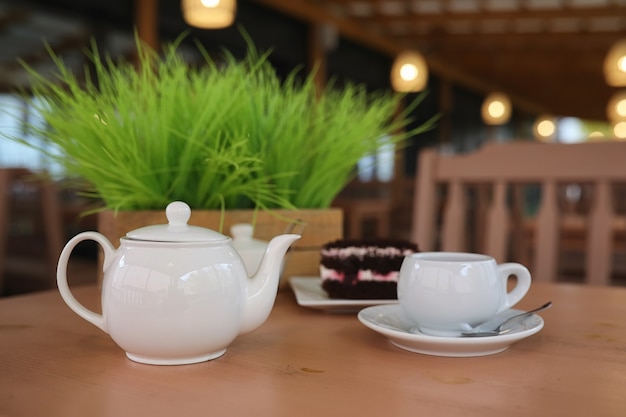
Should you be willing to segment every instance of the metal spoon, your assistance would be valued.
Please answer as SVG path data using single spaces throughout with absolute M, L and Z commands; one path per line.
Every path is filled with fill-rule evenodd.
M 545 304 L 539 307 L 529 311 L 515 315 L 509 318 L 504 321 L 499 325 L 492 330 L 479 331 L 469 332 L 464 332 L 460 334 L 464 337 L 476 337 L 495 336 L 505 334 L 511 330 L 510 328 L 506 329 L 504 327 L 508 324 L 515 320 L 519 320 L 521 318 L 527 317 L 537 312 L 550 308 L 552 304 L 551 300 Z

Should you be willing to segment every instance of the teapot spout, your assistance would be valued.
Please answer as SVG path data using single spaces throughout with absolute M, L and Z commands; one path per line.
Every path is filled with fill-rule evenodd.
M 264 323 L 271 311 L 275 301 L 284 257 L 291 244 L 300 238 L 301 236 L 297 234 L 284 234 L 273 238 L 270 242 L 258 268 L 257 272 L 248 280 L 247 293 L 247 299 L 245 302 L 242 320 L 239 334 L 244 334 L 252 331 Z

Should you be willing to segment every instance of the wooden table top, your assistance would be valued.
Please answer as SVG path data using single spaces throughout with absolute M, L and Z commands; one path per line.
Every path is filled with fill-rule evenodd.
M 269 320 L 254 332 L 236 339 L 224 356 L 213 361 L 183 366 L 151 366 L 131 362 L 109 336 L 69 311 L 56 291 L 0 299 L 0 416 L 81 416 L 284 416 L 546 416 L 626 416 L 626 288 L 536 283 L 517 308 L 529 309 L 551 299 L 555 306 L 541 314 L 546 323 L 542 331 L 495 355 L 467 358 L 436 357 L 409 352 L 395 347 L 386 338 L 362 325 L 353 314 L 333 314 L 298 306 L 290 289 L 282 288 Z M 97 287 L 75 287 L 74 294 L 85 305 L 96 310 L 100 304 Z

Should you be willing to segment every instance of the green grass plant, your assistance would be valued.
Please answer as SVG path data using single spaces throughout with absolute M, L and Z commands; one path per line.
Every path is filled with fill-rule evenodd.
M 295 71 L 285 80 L 280 79 L 269 62 L 268 54 L 259 54 L 250 41 L 246 58 L 239 60 L 226 52 L 224 61 L 216 62 L 198 45 L 204 59 L 202 65 L 190 66 L 179 53 L 179 40 L 166 46 L 160 56 L 137 41 L 138 63 L 114 61 L 100 54 L 94 42 L 88 54 L 92 66 L 80 79 L 50 50 L 57 69 L 57 76 L 49 80 L 27 67 L 32 77 L 32 104 L 46 121 L 46 126 L 29 126 L 35 134 L 46 139 L 42 145 L 26 141 L 60 163 L 67 175 L 83 179 L 89 186 L 85 193 L 102 200 L 106 208 L 117 210 L 161 209 L 172 200 L 186 201 L 193 209 L 288 208 L 327 208 L 352 177 L 358 160 L 365 155 L 375 152 L 382 136 L 391 135 L 391 141 L 397 143 L 432 126 L 434 119 L 412 131 L 405 131 L 410 113 L 419 102 L 415 101 L 401 115 L 393 117 L 403 96 L 391 93 L 368 93 L 364 86 L 350 85 L 340 89 L 329 85 L 318 95 L 312 74 L 301 79 Z

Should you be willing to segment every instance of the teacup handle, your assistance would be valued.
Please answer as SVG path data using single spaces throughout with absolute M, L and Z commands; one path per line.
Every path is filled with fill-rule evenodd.
M 57 268 L 57 284 L 60 294 L 64 301 L 74 312 L 87 321 L 106 332 L 103 316 L 92 311 L 83 306 L 73 295 L 70 290 L 67 280 L 67 269 L 68 263 L 71 253 L 77 244 L 85 240 L 92 240 L 98 243 L 103 248 L 104 254 L 104 269 L 106 270 L 114 255 L 115 249 L 108 239 L 102 234 L 95 232 L 83 232 L 70 239 L 62 251 L 59 260 Z
M 510 308 L 516 304 L 525 296 L 529 289 L 531 284 L 531 276 L 529 270 L 521 264 L 517 263 L 505 263 L 497 265 L 499 276 L 505 289 L 507 288 L 508 280 L 511 275 L 515 275 L 517 279 L 516 285 L 506 296 L 503 303 L 499 308 L 498 313 Z

